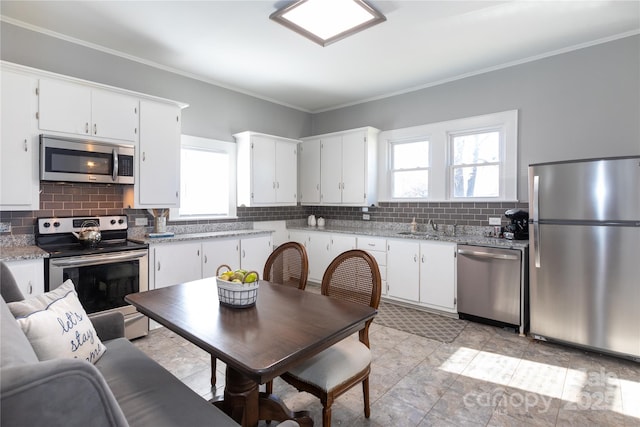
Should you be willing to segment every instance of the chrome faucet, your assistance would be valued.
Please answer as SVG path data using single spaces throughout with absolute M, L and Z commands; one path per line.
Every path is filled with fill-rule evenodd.
M 436 231 L 437 231 L 437 224 L 434 223 L 432 219 L 429 219 L 428 221 L 428 225 L 430 225 L 433 230 Z

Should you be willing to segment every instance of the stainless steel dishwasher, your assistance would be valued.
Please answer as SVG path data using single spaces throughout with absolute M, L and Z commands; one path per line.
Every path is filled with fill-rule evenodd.
M 521 271 L 522 253 L 518 250 L 465 245 L 458 245 L 457 274 L 458 312 L 462 318 L 481 318 L 511 325 L 521 325 Z

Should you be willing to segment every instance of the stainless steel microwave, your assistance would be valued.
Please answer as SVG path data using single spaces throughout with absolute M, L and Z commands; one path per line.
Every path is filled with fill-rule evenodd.
M 134 165 L 135 147 L 131 145 L 121 145 L 98 142 L 88 140 L 74 139 L 55 136 L 40 135 L 40 179 L 47 181 L 86 182 L 124 184 L 134 184 Z

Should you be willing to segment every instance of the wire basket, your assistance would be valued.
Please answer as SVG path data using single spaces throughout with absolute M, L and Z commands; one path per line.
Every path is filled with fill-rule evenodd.
M 218 293 L 219 303 L 224 306 L 236 308 L 246 308 L 254 306 L 257 299 L 259 283 L 259 279 L 250 283 L 246 283 L 230 282 L 219 278 L 219 272 L 222 267 L 226 267 L 228 271 L 232 269 L 225 265 L 221 265 L 216 272 L 216 278 Z M 259 274 L 254 271 L 245 273 L 245 278 L 251 273 Z

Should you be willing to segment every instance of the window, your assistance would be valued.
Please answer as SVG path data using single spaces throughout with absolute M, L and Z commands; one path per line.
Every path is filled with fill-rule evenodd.
M 171 210 L 170 220 L 217 219 L 235 217 L 236 213 L 236 197 L 235 193 L 236 183 L 236 147 L 234 143 L 183 135 L 181 142 L 181 195 L 180 208 Z
M 379 136 L 380 170 L 387 171 L 379 177 L 379 201 L 406 201 L 517 201 L 517 110 L 502 112 L 381 132 Z
M 500 196 L 501 151 L 501 130 L 484 131 L 484 132 L 450 135 L 452 183 L 452 198 L 488 198 Z
M 425 140 L 423 141 L 415 141 L 405 142 L 399 141 L 391 143 L 391 160 L 392 198 L 416 198 L 428 196 L 429 180 L 429 142 Z

